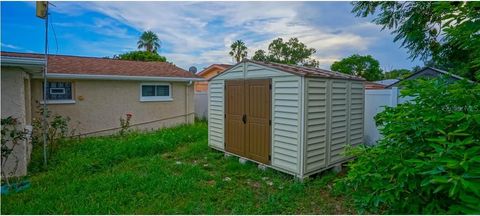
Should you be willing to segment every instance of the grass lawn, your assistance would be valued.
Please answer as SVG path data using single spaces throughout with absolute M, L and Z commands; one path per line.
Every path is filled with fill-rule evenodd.
M 62 145 L 52 156 L 48 171 L 42 171 L 35 162 L 40 161 L 39 152 L 35 152 L 29 178 L 32 184 L 31 189 L 1 197 L 1 214 L 183 214 L 347 214 L 352 212 L 343 198 L 330 195 L 332 181 L 336 178 L 332 172 L 301 183 L 294 180 L 292 176 L 271 170 L 261 171 L 254 163 L 240 164 L 235 157 L 224 157 L 223 153 L 207 148 L 207 123 L 197 123 L 148 133 L 133 133 L 123 137 L 118 136 L 95 138 L 86 138 L 79 141 L 70 141 Z

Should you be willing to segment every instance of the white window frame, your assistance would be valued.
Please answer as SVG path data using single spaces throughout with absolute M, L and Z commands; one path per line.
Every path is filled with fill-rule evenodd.
M 139 92 L 140 94 L 140 100 L 141 102 L 160 101 L 173 101 L 172 92 L 172 88 L 170 83 L 156 82 L 154 83 L 141 83 Z M 168 86 L 169 88 L 169 95 L 167 96 L 143 96 L 142 92 L 143 90 L 143 86 Z

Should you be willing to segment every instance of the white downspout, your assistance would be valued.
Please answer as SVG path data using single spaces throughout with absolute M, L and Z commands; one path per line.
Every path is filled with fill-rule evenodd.
M 188 92 L 189 88 L 193 83 L 193 81 L 189 81 L 187 85 L 185 87 L 185 124 L 186 124 L 190 123 L 188 121 L 189 116 L 188 109 L 189 105 L 188 100 L 189 95 Z

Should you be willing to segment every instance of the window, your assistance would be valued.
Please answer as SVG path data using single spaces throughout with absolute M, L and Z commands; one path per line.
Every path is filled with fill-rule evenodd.
M 72 91 L 72 83 L 70 82 L 47 82 L 47 93 L 46 95 L 47 101 L 69 101 L 73 100 Z
M 141 84 L 141 94 L 140 101 L 170 101 L 172 100 L 171 93 L 171 85 L 167 83 L 168 84 L 156 83 L 147 83 L 145 84 Z

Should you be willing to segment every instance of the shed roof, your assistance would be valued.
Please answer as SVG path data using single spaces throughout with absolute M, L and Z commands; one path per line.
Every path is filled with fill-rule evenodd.
M 264 62 L 247 59 L 245 59 L 236 65 L 241 63 L 245 62 L 249 62 L 267 67 L 275 69 L 300 76 L 311 77 L 316 77 L 336 79 L 343 79 L 352 80 L 365 81 L 365 79 L 361 77 L 356 76 L 342 73 L 323 69 L 303 66 L 282 64 L 270 62 Z M 232 66 L 231 69 L 237 65 Z M 210 79 L 212 79 L 217 76 L 215 76 Z
M 283 71 L 302 76 L 313 77 L 332 78 L 337 79 L 341 79 L 356 80 L 365 81 L 365 79 L 361 77 L 333 71 L 318 68 L 308 67 L 295 65 L 291 65 L 269 62 L 263 62 L 251 60 L 246 60 L 257 64 L 262 65 L 273 68 Z
M 170 63 L 164 62 L 148 62 L 124 60 L 113 59 L 93 57 L 74 56 L 62 55 L 48 55 L 48 73 L 91 75 L 102 75 L 125 76 L 135 76 L 158 77 L 169 77 L 192 78 L 197 78 L 199 77 L 189 72 Z M 44 59 L 44 54 L 28 53 L 5 52 L 1 52 L 1 56 L 24 58 L 35 58 Z

